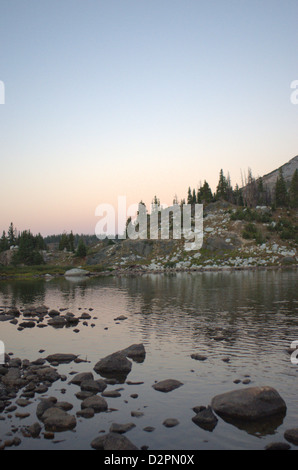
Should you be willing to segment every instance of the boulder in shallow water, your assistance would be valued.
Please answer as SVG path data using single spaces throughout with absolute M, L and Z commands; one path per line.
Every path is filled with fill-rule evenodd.
M 284 401 L 275 389 L 267 386 L 261 387 L 251 387 L 240 390 L 236 390 L 221 394 L 216 396 L 212 399 L 211 406 L 218 415 L 224 418 L 246 421 L 253 421 L 260 420 L 277 415 L 286 413 L 286 405 Z
M 48 409 L 44 412 L 42 416 L 42 420 L 44 423 L 46 431 L 61 432 L 73 429 L 76 425 L 76 419 L 74 416 L 70 415 L 63 410 L 57 407 L 53 407 Z
M 106 400 L 102 397 L 95 395 L 87 398 L 82 402 L 81 407 L 82 410 L 89 408 L 93 409 L 95 413 L 105 411 L 109 408 L 108 407 Z
M 132 363 L 127 358 L 125 354 L 121 352 L 116 352 L 103 358 L 94 366 L 94 370 L 98 373 L 105 376 L 122 375 L 127 375 L 131 371 Z
M 79 268 L 74 268 L 65 272 L 64 276 L 67 277 L 81 277 L 86 276 L 90 274 L 89 271 L 84 270 Z

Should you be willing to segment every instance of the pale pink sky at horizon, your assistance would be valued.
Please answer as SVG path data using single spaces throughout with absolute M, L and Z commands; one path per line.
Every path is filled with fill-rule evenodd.
M 164 203 L 171 205 L 176 193 L 179 200 L 187 197 L 188 186 L 195 188 L 206 179 L 214 192 L 220 170 L 230 174 L 232 185 L 241 184 L 241 173 L 251 169 L 254 176 L 261 176 L 283 165 L 298 153 L 298 106 L 291 103 L 291 83 L 298 78 L 297 60 L 298 54 L 298 1 L 260 0 L 153 0 L 149 2 L 134 0 L 63 0 L 30 0 L 26 2 L 17 0 L 1 4 L 0 27 L 0 79 L 5 85 L 5 104 L 0 106 L 0 235 L 12 222 L 18 231 L 27 230 L 44 235 L 66 232 L 93 234 L 96 226 L 95 208 L 103 202 L 117 206 L 117 197 L 125 195 L 128 205 L 144 200 L 148 208 L 155 194 Z

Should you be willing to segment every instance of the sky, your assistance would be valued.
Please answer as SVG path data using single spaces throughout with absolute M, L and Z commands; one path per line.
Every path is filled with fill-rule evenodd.
M 291 83 L 298 79 L 298 0 L 28 0 L 0 0 L 0 80 L 5 88 L 5 103 L 0 105 L 0 231 L 7 230 L 11 221 L 18 230 L 30 229 L 43 235 L 66 232 L 93 233 L 98 219 L 94 213 L 99 204 L 111 204 L 117 209 L 118 196 L 126 196 L 128 205 L 143 201 L 149 206 L 155 194 L 164 203 L 171 205 L 176 193 L 179 200 L 186 197 L 188 187 L 196 188 L 206 180 L 215 191 L 220 170 L 230 174 L 232 185 L 241 184 L 241 175 L 251 169 L 254 176 L 261 176 L 284 164 L 298 153 L 298 105 L 291 103 Z

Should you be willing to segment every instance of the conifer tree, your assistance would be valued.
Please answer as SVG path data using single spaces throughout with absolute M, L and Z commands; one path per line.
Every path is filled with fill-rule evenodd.
M 9 244 L 8 240 L 6 236 L 6 232 L 4 231 L 3 230 L 2 236 L 0 240 L 0 252 L 1 252 L 5 251 L 9 249 Z
M 73 252 L 75 251 L 74 246 L 74 236 L 72 230 L 68 237 L 69 250 Z
M 223 173 L 223 172 L 222 168 L 220 171 L 219 180 L 217 187 L 216 194 L 217 199 L 223 199 L 227 200 L 228 194 L 228 182 Z
M 87 253 L 87 249 L 85 244 L 83 240 L 83 238 L 80 238 L 76 252 L 76 256 L 79 257 L 85 257 Z
M 280 168 L 278 177 L 276 182 L 275 189 L 275 203 L 277 207 L 284 207 L 288 206 L 288 195 L 285 181 L 283 175 L 282 169 Z
M 289 191 L 289 204 L 291 208 L 298 208 L 298 170 L 296 169 L 293 175 L 290 186 Z
M 16 232 L 14 228 L 12 221 L 11 223 L 8 230 L 8 241 L 10 246 L 11 246 L 15 245 L 16 241 Z

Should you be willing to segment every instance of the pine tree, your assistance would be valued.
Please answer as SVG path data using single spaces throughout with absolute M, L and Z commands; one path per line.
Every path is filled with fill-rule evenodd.
M 189 186 L 188 190 L 187 199 L 187 204 L 192 204 L 193 197 L 191 188 Z
M 289 204 L 291 208 L 298 208 L 298 170 L 296 169 L 293 175 L 290 186 L 289 191 Z
M 62 251 L 65 249 L 69 251 L 70 248 L 69 243 L 69 238 L 65 232 L 61 235 L 61 237 L 59 243 L 59 250 Z
M 76 252 L 76 256 L 79 257 L 85 257 L 87 253 L 87 249 L 85 244 L 82 238 L 80 238 Z
M 14 254 L 12 260 L 13 264 L 38 265 L 43 264 L 44 262 L 43 258 L 39 251 L 38 243 L 40 243 L 40 240 L 38 240 L 38 236 L 36 237 L 28 230 L 26 230 L 20 234 L 18 240 L 18 250 Z
M 1 252 L 5 251 L 9 249 L 9 242 L 6 236 L 6 232 L 4 231 L 3 230 L 2 236 L 0 240 L 0 252 Z
M 222 168 L 220 171 L 219 180 L 217 187 L 216 194 L 217 199 L 222 199 L 227 200 L 228 194 L 228 182 L 223 173 L 223 172 Z
M 198 202 L 200 199 L 200 203 L 204 203 L 207 204 L 211 202 L 213 198 L 212 192 L 210 187 L 207 181 L 205 179 L 204 182 L 203 186 L 200 187 L 198 193 Z
M 15 245 L 16 239 L 16 232 L 14 228 L 12 221 L 11 223 L 8 230 L 8 241 L 10 246 L 11 246 Z
M 275 203 L 277 207 L 284 207 L 288 206 L 288 195 L 285 181 L 283 176 L 282 169 L 283 168 L 280 168 L 278 177 L 276 182 L 275 189 Z
M 73 252 L 75 251 L 74 246 L 74 236 L 72 230 L 68 237 L 69 250 Z
M 193 189 L 192 196 L 192 204 L 196 204 L 197 202 L 196 193 L 195 189 Z
M 234 191 L 234 196 L 235 204 L 239 206 L 243 206 L 244 204 L 243 198 L 242 189 L 239 188 L 238 184 L 236 184 Z

